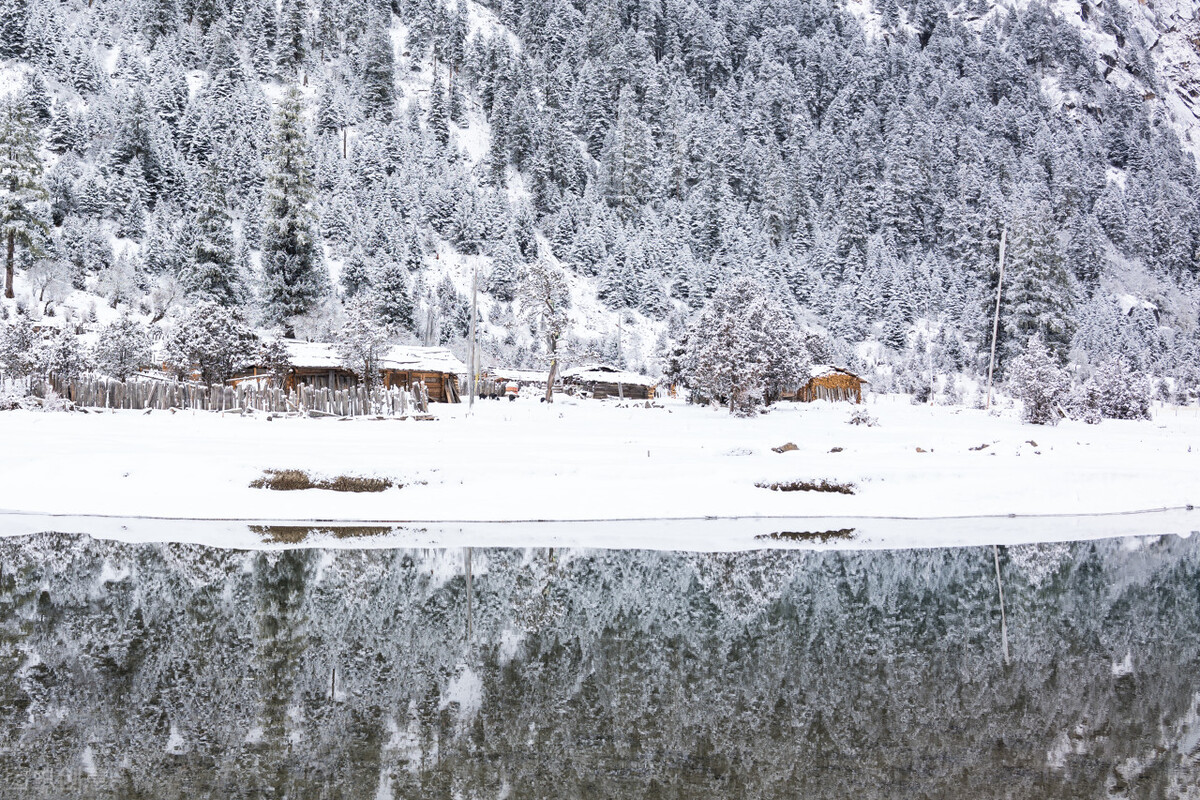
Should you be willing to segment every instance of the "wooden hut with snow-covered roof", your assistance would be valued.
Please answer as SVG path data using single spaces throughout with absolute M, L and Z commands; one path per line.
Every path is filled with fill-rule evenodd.
M 446 348 L 396 345 L 390 348 L 380 363 L 384 387 L 401 387 L 410 389 L 415 382 L 424 383 L 431 401 L 454 403 L 460 402 L 458 376 L 468 374 L 468 368 Z
M 811 402 L 817 400 L 842 401 L 862 403 L 862 386 L 870 383 L 846 369 L 831 365 L 814 365 L 810 367 L 808 380 L 792 392 L 783 392 L 783 398 L 801 402 Z
M 380 381 L 385 388 L 402 387 L 410 390 L 415 382 L 425 385 L 430 401 L 455 403 L 460 401 L 458 386 L 459 376 L 467 373 L 467 367 L 446 348 L 396 345 L 389 348 L 380 361 Z M 358 377 L 344 365 L 333 343 L 284 340 L 289 366 L 285 374 L 283 389 L 291 391 L 302 385 L 317 389 L 344 390 L 358 385 Z M 234 384 L 263 379 L 269 370 L 260 365 L 232 379 Z
M 565 391 L 585 393 L 596 399 L 604 399 L 610 397 L 621 397 L 632 400 L 649 400 L 654 398 L 657 384 L 657 380 L 646 376 L 621 370 L 605 365 L 589 365 L 564 370 L 562 378 Z

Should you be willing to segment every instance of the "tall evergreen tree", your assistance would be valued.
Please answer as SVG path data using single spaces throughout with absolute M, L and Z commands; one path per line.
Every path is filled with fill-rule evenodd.
M 38 151 L 38 137 L 28 113 L 22 104 L 11 98 L 0 104 L 0 229 L 3 233 L 6 247 L 5 268 L 5 297 L 14 298 L 13 288 L 16 245 L 34 249 L 39 238 L 48 234 L 48 226 L 38 212 L 37 204 L 49 198 L 41 180 L 43 166 Z
M 367 116 L 385 122 L 390 122 L 393 118 L 395 102 L 395 60 L 392 41 L 386 25 L 380 19 L 372 23 L 363 46 L 362 79 L 362 93 L 364 110 Z
M 313 166 L 303 129 L 301 96 L 293 86 L 283 97 L 275 116 L 270 146 L 262 236 L 262 258 L 266 317 L 271 323 L 283 325 L 288 336 L 293 335 L 294 318 L 310 311 L 326 290 L 327 278 L 317 235 L 317 219 L 314 207 Z
M 195 240 L 192 263 L 187 281 L 189 291 L 226 306 L 234 305 L 239 299 L 240 282 L 237 270 L 232 223 L 225 194 L 217 168 L 213 165 L 206 174 L 195 222 Z

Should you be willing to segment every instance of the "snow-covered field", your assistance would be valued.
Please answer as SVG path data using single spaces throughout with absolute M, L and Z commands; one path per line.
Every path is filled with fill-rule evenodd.
M 561 398 L 550 407 L 525 397 L 516 402 L 482 401 L 469 416 L 466 405 L 436 406 L 436 421 L 274 419 L 181 412 L 73 414 L 11 411 L 0 415 L 4 446 L 0 462 L 1 511 L 23 513 L 0 518 L 1 533 L 65 528 L 115 537 L 178 539 L 248 547 L 261 541 L 243 524 L 197 524 L 145 519 L 378 521 L 445 524 L 407 525 L 395 536 L 424 544 L 547 544 L 718 549 L 728 531 L 730 550 L 752 545 L 752 530 L 876 530 L 876 535 L 857 538 L 860 546 L 910 546 L 1139 533 L 1186 533 L 1200 526 L 1200 512 L 1178 511 L 1167 517 L 1113 517 L 1099 523 L 1021 520 L 890 523 L 847 518 L 1098 514 L 1186 506 L 1200 501 L 1200 417 L 1196 408 L 1159 408 L 1152 422 L 1107 421 L 1095 427 L 1068 420 L 1056 427 L 1023 426 L 1010 408 L 993 415 L 978 410 L 910 405 L 904 397 L 877 397 L 862 407 L 879 420 L 874 428 L 847 424 L 853 407 L 846 404 L 779 405 L 751 420 L 668 400 L 659 407 Z M 316 475 L 379 475 L 406 485 L 380 493 L 354 494 L 315 490 L 281 492 L 248 488 L 264 469 L 304 468 Z M 755 483 L 797 480 L 854 484 L 855 494 L 769 491 Z M 458 522 L 620 520 L 647 520 L 637 524 L 466 526 Z M 724 523 L 661 521 L 763 516 L 809 519 Z M 55 523 L 44 515 L 118 517 Z M 777 454 L 771 448 L 789 442 L 799 449 Z

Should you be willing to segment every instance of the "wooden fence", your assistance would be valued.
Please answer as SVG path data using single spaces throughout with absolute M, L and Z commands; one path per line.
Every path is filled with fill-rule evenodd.
M 315 388 L 303 385 L 292 391 L 244 384 L 236 386 L 167 381 L 133 377 L 126 381 L 88 375 L 68 378 L 51 374 L 47 379 L 34 384 L 34 394 L 43 398 L 52 391 L 79 407 L 136 410 L 168 410 L 172 409 L 223 412 L 257 412 L 345 417 L 362 416 L 403 416 L 413 413 L 428 414 L 428 390 L 421 382 L 415 382 L 411 390 L 395 387 L 389 389 L 356 387 L 343 389 Z

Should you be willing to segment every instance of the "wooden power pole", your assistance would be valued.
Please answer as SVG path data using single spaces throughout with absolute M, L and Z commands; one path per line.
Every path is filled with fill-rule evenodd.
M 1007 225 L 1002 230 L 999 253 L 999 277 L 990 352 L 988 376 L 987 395 L 985 410 L 989 409 L 991 404 L 995 356 L 998 331 L 1000 308 L 1004 277 Z

